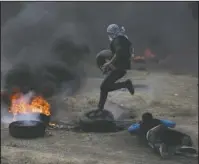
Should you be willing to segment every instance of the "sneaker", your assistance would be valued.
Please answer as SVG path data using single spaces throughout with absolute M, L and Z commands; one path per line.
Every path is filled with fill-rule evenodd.
M 126 87 L 132 96 L 133 94 L 134 96 L 134 87 L 131 80 L 126 80 Z
M 182 146 L 178 149 L 178 153 L 186 153 L 193 154 L 197 154 L 197 150 L 193 147 L 189 146 Z
M 179 147 L 176 151 L 176 155 L 180 155 L 188 157 L 191 157 L 198 158 L 198 153 L 197 149 L 196 149 L 193 147 L 186 146 L 183 146 Z

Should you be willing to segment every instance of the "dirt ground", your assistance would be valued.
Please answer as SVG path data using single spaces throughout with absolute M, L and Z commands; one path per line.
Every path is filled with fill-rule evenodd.
M 181 157 L 175 157 L 169 160 L 163 160 L 149 149 L 139 145 L 135 137 L 131 136 L 127 131 L 123 131 L 116 133 L 97 134 L 93 133 L 79 133 L 63 130 L 48 130 L 52 134 L 44 138 L 29 140 L 25 140 L 15 139 L 10 136 L 9 137 L 7 125 L 1 125 L 1 160 L 2 164 L 87 164 L 170 164 L 197 164 L 197 159 Z M 132 96 L 125 90 L 113 92 L 109 95 L 106 109 L 111 110 L 117 119 L 129 120 L 129 114 L 136 115 L 136 119 L 139 119 L 142 113 L 146 111 L 149 111 L 159 118 L 166 118 L 177 122 L 177 128 L 182 129 L 192 137 L 195 145 L 198 145 L 198 90 L 197 86 L 198 82 L 198 78 L 190 75 L 177 75 L 161 72 L 130 71 L 126 77 L 131 78 L 136 87 L 136 92 L 134 96 Z M 75 119 L 84 112 L 95 108 L 99 95 L 99 86 L 102 79 L 100 78 L 89 78 L 80 92 L 75 96 L 71 98 L 67 98 L 62 95 L 59 99 L 60 109 L 54 119 L 64 122 L 70 119 Z

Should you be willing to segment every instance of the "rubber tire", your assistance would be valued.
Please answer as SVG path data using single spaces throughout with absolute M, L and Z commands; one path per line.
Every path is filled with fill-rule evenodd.
M 26 121 L 15 121 L 9 124 L 9 134 L 13 137 L 18 138 L 29 139 L 33 138 L 44 137 L 45 133 L 46 126 L 45 125 L 45 124 L 39 121 L 35 121 L 31 120 L 32 121 L 28 121 L 28 122 L 33 125 L 24 125 L 24 122 Z
M 89 114 L 95 111 L 96 110 L 91 110 L 93 111 L 90 111 L 86 113 L 81 117 L 79 121 L 80 129 L 85 132 L 102 132 L 100 133 L 107 132 L 115 132 L 117 131 L 117 127 L 115 122 L 114 121 L 114 117 L 112 113 L 106 110 L 103 111 L 105 116 L 107 117 L 99 118 L 94 118 L 88 117 L 88 113 Z
M 112 50 L 106 49 L 101 51 L 96 55 L 96 61 L 98 68 L 101 68 L 105 63 L 107 59 L 111 59 L 113 55 L 111 51 Z

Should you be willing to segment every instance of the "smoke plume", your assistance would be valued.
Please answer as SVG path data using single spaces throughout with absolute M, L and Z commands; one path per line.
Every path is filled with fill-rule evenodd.
M 56 18 L 56 9 L 52 9 L 52 3 L 51 5 L 39 3 L 24 4 L 20 12 L 6 22 L 5 23 L 2 28 L 2 55 L 7 61 L 7 63 L 11 63 L 11 68 L 4 70 L 4 88 L 9 91 L 17 89 L 24 93 L 28 93 L 29 91 L 33 91 L 46 97 L 50 97 L 63 89 L 69 89 L 71 94 L 78 90 L 85 75 L 85 74 L 82 62 L 89 54 L 89 48 L 86 44 L 76 41 L 75 40 L 76 31 L 72 32 L 74 24 L 69 22 L 66 22 L 60 25 Z
M 146 48 L 150 48 L 155 54 L 161 57 L 168 55 L 178 54 L 180 56 L 172 57 L 171 61 L 177 61 L 173 65 L 179 68 L 184 67 L 188 70 L 192 71 L 196 71 L 198 63 L 197 57 L 198 33 L 198 21 L 193 18 L 193 13 L 189 7 L 188 2 L 95 2 L 1 2 L 1 7 L 2 13 L 1 18 L 1 42 L 2 74 L 5 75 L 4 83 L 7 88 L 20 87 L 24 92 L 31 89 L 44 94 L 50 96 L 59 91 L 65 83 L 65 88 L 70 88 L 71 93 L 79 88 L 86 72 L 82 66 L 83 59 L 87 59 L 87 54 L 96 54 L 102 49 L 108 47 L 108 41 L 106 33 L 107 24 L 116 23 L 125 27 L 128 36 L 132 42 L 135 49 L 136 54 L 142 54 Z

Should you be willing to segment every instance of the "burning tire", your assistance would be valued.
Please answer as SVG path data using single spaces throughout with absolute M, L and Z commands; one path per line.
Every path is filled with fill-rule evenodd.
M 45 133 L 45 131 L 46 127 L 44 123 L 39 121 L 15 121 L 11 123 L 10 122 L 9 129 L 9 133 L 12 137 L 19 138 L 31 138 L 44 137 Z
M 100 117 L 93 116 L 93 115 L 95 111 L 93 110 L 86 113 L 80 118 L 80 122 L 79 122 L 81 130 L 85 131 L 86 132 L 113 132 L 117 131 L 117 129 L 116 125 L 114 121 L 114 117 L 112 113 L 106 110 L 103 111 Z

